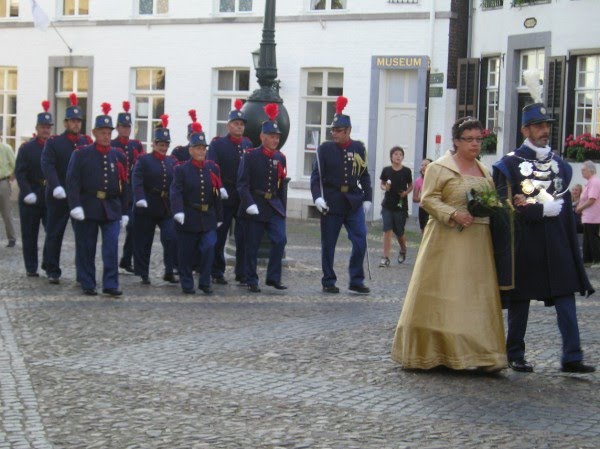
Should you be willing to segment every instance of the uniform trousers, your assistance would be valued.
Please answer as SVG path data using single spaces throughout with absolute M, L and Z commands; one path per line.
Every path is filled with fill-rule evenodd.
M 223 207 L 223 224 L 217 230 L 217 241 L 215 247 L 215 256 L 212 268 L 212 278 L 220 278 L 224 277 L 226 263 L 224 251 L 229 232 L 234 218 L 235 218 L 234 236 L 236 248 L 235 253 L 235 276 L 245 280 L 246 275 L 244 266 L 245 260 L 244 232 L 243 227 L 243 219 L 236 216 L 239 205 L 235 205 L 235 207 Z
M 266 280 L 277 283 L 281 283 L 282 271 L 282 261 L 287 240 L 285 229 L 285 219 L 277 214 L 273 214 L 267 222 L 261 222 L 249 219 L 244 221 L 244 227 L 245 233 L 244 237 L 246 244 L 246 282 L 248 286 L 258 285 L 257 263 L 259 247 L 264 233 L 266 230 L 270 243 L 269 262 L 268 260 Z
M 149 268 L 151 253 L 156 226 L 160 228 L 160 239 L 163 250 L 164 274 L 173 274 L 175 265 L 176 253 L 176 238 L 174 221 L 172 217 L 154 217 L 135 213 L 133 233 L 133 248 L 134 266 L 135 274 L 147 278 L 149 274 Z
M 183 290 L 194 290 L 193 269 L 196 269 L 199 273 L 199 280 L 198 285 L 200 288 L 205 287 L 209 287 L 211 283 L 211 269 L 214 258 L 214 247 L 216 243 L 216 231 L 212 230 L 205 232 L 188 232 L 179 230 L 176 232 L 180 283 Z
M 340 215 L 326 214 L 321 216 L 322 271 L 323 269 L 322 286 L 327 287 L 334 286 L 337 280 L 337 277 L 333 268 L 334 264 L 335 249 L 342 225 L 344 225 L 352 245 L 352 250 L 349 265 L 350 286 L 362 286 L 365 278 L 363 264 L 367 248 L 365 215 L 361 206 L 354 211 L 351 211 L 344 215 Z
M 70 212 L 67 199 L 59 200 L 46 196 L 47 217 L 46 222 L 46 236 L 45 240 L 42 267 L 46 272 L 49 277 L 59 278 L 62 272 L 60 266 L 60 260 L 63 237 L 70 216 Z
M 73 224 L 75 232 L 76 248 L 76 258 L 77 276 L 78 280 L 81 284 L 82 289 L 87 290 L 96 288 L 96 272 L 95 261 L 98 232 L 100 229 L 102 236 L 102 242 L 101 249 L 102 253 L 103 269 L 102 285 L 104 289 L 118 289 L 119 285 L 118 276 L 118 243 L 120 228 L 120 220 L 108 221 L 99 221 L 88 219 L 82 221 L 73 220 Z
M 38 241 L 40 225 L 41 223 L 46 230 L 46 208 L 35 205 L 30 205 L 20 202 L 19 207 L 22 243 L 25 268 L 27 273 L 36 273 L 38 270 Z
M 0 182 L 0 213 L 4 221 L 5 226 L 6 236 L 9 241 L 16 241 L 16 234 L 15 229 L 12 218 L 11 209 L 11 195 L 12 191 L 11 186 L 9 179 L 2 179 Z
M 135 215 L 133 211 L 133 207 L 128 207 L 128 213 L 129 221 L 125 228 L 125 237 L 120 264 L 126 266 L 131 266 L 134 249 L 134 238 L 133 236 Z
M 583 361 L 583 354 L 580 344 L 580 337 L 576 313 L 576 309 L 575 296 L 569 295 L 553 298 L 556 312 L 558 325 L 562 338 L 562 352 L 561 363 Z M 508 324 L 506 348 L 508 361 L 513 361 L 523 359 L 525 355 L 525 344 L 524 340 L 527 326 L 530 300 L 510 300 L 508 307 Z

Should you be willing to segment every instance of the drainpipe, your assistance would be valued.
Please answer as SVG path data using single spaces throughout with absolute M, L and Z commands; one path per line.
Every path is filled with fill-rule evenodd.
M 473 23 L 472 24 L 473 16 L 473 0 L 469 0 L 468 3 L 468 28 L 467 35 L 468 39 L 467 44 L 467 58 L 471 58 L 472 37 L 472 33 Z

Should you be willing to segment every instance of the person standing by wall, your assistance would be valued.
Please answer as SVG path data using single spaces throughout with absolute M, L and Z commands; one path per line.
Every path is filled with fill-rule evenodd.
M 432 161 L 426 157 L 421 163 L 419 172 L 421 176 L 415 180 L 414 184 L 412 200 L 413 202 L 418 204 L 418 216 L 419 226 L 422 233 L 423 233 L 429 218 L 429 215 L 426 210 L 421 207 L 421 202 L 422 188 L 424 180 L 426 168 Z
M 575 209 L 575 214 L 580 214 L 583 227 L 583 259 L 584 263 L 591 263 L 593 268 L 600 268 L 600 180 L 596 174 L 596 166 L 592 161 L 588 160 L 583 163 L 581 170 L 582 175 L 587 182 L 583 189 L 578 204 Z
M 11 193 L 12 195 L 11 183 L 14 179 L 15 163 L 15 158 L 13 149 L 7 144 L 0 142 L 0 213 L 4 221 L 7 239 L 8 241 L 7 247 L 14 247 L 16 244 L 16 233 L 12 218 L 11 207 Z

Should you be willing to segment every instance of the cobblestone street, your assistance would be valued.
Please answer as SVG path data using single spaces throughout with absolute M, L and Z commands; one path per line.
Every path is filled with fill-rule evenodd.
M 554 310 L 532 303 L 527 343 L 529 360 L 535 363 L 534 374 L 521 374 L 506 370 L 496 376 L 435 370 L 431 372 L 402 371 L 389 357 L 392 338 L 416 255 L 420 234 L 411 218 L 408 260 L 401 266 L 394 260 L 389 268 L 377 268 L 381 252 L 380 222 L 370 227 L 371 295 L 355 295 L 347 290 L 348 241 L 342 230 L 336 255 L 339 295 L 324 295 L 320 288 L 319 221 L 288 220 L 288 264 L 282 280 L 290 288 L 283 292 L 264 286 L 264 267 L 260 270 L 262 294 L 251 294 L 233 282 L 232 268 L 228 267 L 229 286 L 214 285 L 215 295 L 182 295 L 180 287 L 162 281 L 160 242 L 155 238 L 150 286 L 140 285 L 139 278 L 121 272 L 122 298 L 84 297 L 75 281 L 73 231 L 68 228 L 63 248 L 61 285 L 50 285 L 45 277 L 26 278 L 19 241 L 16 248 L 6 248 L 1 234 L 0 313 L 0 448 L 113 448 L 117 449 L 236 448 L 398 449 L 403 448 L 598 448 L 600 439 L 600 375 L 568 375 L 560 372 L 560 340 Z M 600 295 L 577 299 L 583 348 L 588 362 L 600 365 Z M 589 270 L 593 285 L 600 292 L 600 270 Z

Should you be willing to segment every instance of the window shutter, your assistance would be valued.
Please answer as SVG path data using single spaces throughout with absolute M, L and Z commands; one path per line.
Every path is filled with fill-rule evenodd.
M 487 128 L 487 108 L 488 104 L 487 92 L 487 88 L 488 66 L 489 58 L 482 58 L 481 63 L 480 73 L 479 92 L 479 97 L 478 118 L 483 125 Z
M 564 104 L 564 92 L 566 59 L 563 55 L 559 57 L 552 57 L 548 59 L 548 80 L 546 88 L 546 105 L 550 116 L 555 119 L 551 129 L 550 144 L 552 150 L 558 154 L 562 153 L 563 146 Z
M 480 61 L 476 58 L 462 58 L 458 60 L 458 71 L 457 104 L 456 119 L 467 116 L 476 116 L 478 111 L 479 72 Z

